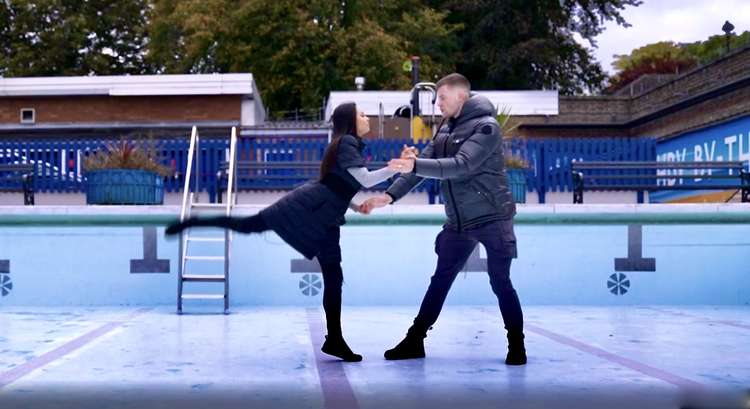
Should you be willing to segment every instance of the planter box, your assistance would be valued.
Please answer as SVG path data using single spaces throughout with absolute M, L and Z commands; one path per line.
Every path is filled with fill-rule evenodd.
M 164 194 L 163 178 L 155 172 L 133 169 L 106 169 L 87 172 L 87 185 L 86 198 L 87 204 L 112 205 L 146 205 L 163 204 Z
M 507 173 L 509 186 L 515 203 L 526 203 L 526 192 L 527 188 L 526 175 L 526 169 L 511 168 L 513 169 L 507 169 Z

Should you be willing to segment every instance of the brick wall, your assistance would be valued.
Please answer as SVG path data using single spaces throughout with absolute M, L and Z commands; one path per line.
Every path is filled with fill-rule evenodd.
M 576 138 L 583 137 L 587 138 L 602 137 L 624 137 L 631 136 L 627 129 L 613 128 L 582 128 L 584 127 L 556 128 L 522 128 L 515 132 L 507 136 L 516 136 L 530 138 Z
M 633 119 L 638 118 L 684 100 L 707 92 L 746 77 L 750 74 L 750 46 L 731 54 L 724 58 L 697 68 L 676 78 L 675 80 L 657 87 L 633 99 Z
M 37 97 L 10 97 L 0 98 L 0 124 L 20 124 L 20 108 L 34 108 L 36 112 L 36 123 L 48 123 L 137 122 L 182 122 L 205 121 L 241 121 L 241 95 L 218 95 L 216 96 L 156 96 L 144 97 L 138 96 L 128 97 L 91 96 Z
M 657 118 L 642 125 L 636 126 L 630 129 L 630 135 L 635 136 L 643 136 L 654 135 L 660 137 L 669 137 L 687 132 L 720 122 L 750 114 L 750 88 L 743 88 L 730 93 L 717 97 L 668 115 Z
M 584 97 L 566 96 L 559 96 L 558 115 L 544 116 L 535 116 L 523 117 L 521 120 L 524 125 L 531 124 L 542 124 L 546 125 L 559 124 L 563 125 L 570 124 L 615 124 L 625 122 L 630 119 L 630 99 L 623 97 L 599 96 Z
M 621 96 L 561 96 L 559 102 L 559 116 L 522 117 L 518 134 L 530 137 L 567 136 L 571 134 L 613 136 L 613 129 L 622 128 L 619 132 L 624 136 L 647 136 L 666 137 L 678 134 L 750 113 L 750 86 L 740 87 L 725 94 L 675 112 L 657 114 L 662 110 L 740 80 L 750 78 L 750 47 L 746 47 L 712 63 L 697 68 L 668 82 L 632 98 Z M 643 124 L 638 122 L 649 115 L 657 115 Z M 580 125 L 580 129 L 570 129 L 574 125 Z

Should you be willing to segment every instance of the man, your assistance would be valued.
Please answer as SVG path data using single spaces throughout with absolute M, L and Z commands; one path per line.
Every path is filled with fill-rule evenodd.
M 511 259 L 517 257 L 516 240 L 513 229 L 513 219 L 516 209 L 509 189 L 505 170 L 499 125 L 495 119 L 496 109 L 486 97 L 471 94 L 469 81 L 462 75 L 455 73 L 442 78 L 437 84 L 437 98 L 444 120 L 435 137 L 417 158 L 415 149 L 405 147 L 401 158 L 392 160 L 388 167 L 403 173 L 383 194 L 369 199 L 363 205 L 364 212 L 392 203 L 404 196 L 424 178 L 441 179 L 441 187 L 446 203 L 447 222 L 436 238 L 435 249 L 438 256 L 437 266 L 418 313 L 405 338 L 392 349 L 385 352 L 385 358 L 391 360 L 425 357 L 424 340 L 427 331 L 436 322 L 452 283 L 479 242 L 487 251 L 489 277 L 492 290 L 497 296 L 508 339 L 508 352 L 505 363 L 509 365 L 524 365 L 527 361 L 524 342 L 522 309 L 510 278 Z

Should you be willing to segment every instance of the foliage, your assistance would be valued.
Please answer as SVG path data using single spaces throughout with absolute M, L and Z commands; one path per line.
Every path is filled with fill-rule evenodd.
M 123 140 L 116 143 L 110 143 L 106 145 L 104 149 L 96 151 L 86 157 L 83 164 L 86 171 L 91 171 L 109 169 L 137 169 L 149 171 L 157 173 L 162 176 L 171 176 L 173 172 L 167 167 L 159 163 L 158 152 L 153 141 L 137 143 L 131 140 Z

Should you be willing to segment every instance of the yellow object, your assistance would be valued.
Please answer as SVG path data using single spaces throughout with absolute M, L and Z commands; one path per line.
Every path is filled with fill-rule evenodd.
M 421 117 L 414 117 L 411 124 L 412 128 L 412 135 L 413 143 L 417 143 L 424 140 L 429 140 L 432 136 L 432 131 L 431 126 L 425 124 Z
M 727 201 L 734 195 L 738 196 L 740 194 L 734 190 L 723 191 L 710 193 L 693 195 L 676 199 L 665 201 L 668 203 L 723 203 Z M 699 186 L 696 188 L 699 189 Z

